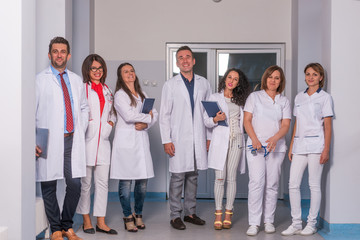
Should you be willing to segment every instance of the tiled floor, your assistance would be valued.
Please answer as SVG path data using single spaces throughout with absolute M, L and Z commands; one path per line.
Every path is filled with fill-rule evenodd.
M 195 226 L 186 222 L 187 229 L 183 231 L 176 230 L 171 227 L 169 223 L 169 205 L 167 201 L 149 201 L 145 202 L 143 214 L 146 230 L 140 230 L 136 233 L 131 233 L 124 230 L 121 207 L 119 202 L 109 202 L 107 214 L 107 224 L 118 231 L 119 235 L 109 235 L 101 233 L 92 234 L 85 234 L 80 228 L 77 232 L 78 236 L 86 240 L 100 240 L 123 239 L 131 240 L 134 239 L 159 240 L 188 240 L 202 239 L 207 240 L 226 240 L 235 239 L 240 240 L 244 239 L 249 240 L 279 240 L 283 239 L 300 240 L 316 240 L 323 239 L 318 233 L 314 235 L 306 237 L 300 236 L 283 237 L 280 233 L 289 226 L 291 222 L 290 215 L 290 208 L 282 201 L 278 202 L 275 219 L 276 233 L 270 234 L 265 233 L 262 226 L 258 235 L 254 237 L 250 237 L 245 234 L 248 227 L 247 206 L 247 201 L 243 200 L 236 200 L 234 208 L 233 224 L 233 228 L 229 230 L 223 230 L 217 231 L 213 229 L 214 211 L 214 202 L 209 200 L 198 200 L 197 207 L 197 212 L 199 216 L 207 221 L 206 225 L 202 226 Z M 93 225 L 97 222 L 93 221 Z

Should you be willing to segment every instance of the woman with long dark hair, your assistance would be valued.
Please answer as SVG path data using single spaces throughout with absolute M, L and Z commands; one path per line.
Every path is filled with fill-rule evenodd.
M 85 85 L 87 99 L 90 110 L 89 124 L 86 133 L 85 141 L 86 147 L 86 158 L 87 164 L 86 177 L 82 178 L 81 195 L 77 209 L 78 213 L 83 215 L 83 230 L 85 233 L 94 234 L 95 230 L 91 223 L 90 214 L 90 201 L 92 176 L 94 176 L 94 182 L 95 186 L 93 215 L 97 217 L 96 231 L 111 234 L 117 234 L 116 231 L 108 227 L 105 223 L 105 219 L 108 195 L 108 183 L 110 163 L 111 149 L 109 138 L 113 126 L 116 120 L 116 116 L 113 110 L 113 96 L 111 91 L 105 83 L 107 72 L 106 64 L 103 58 L 96 54 L 91 54 L 85 58 L 82 68 L 83 81 Z
M 215 182 L 214 189 L 216 214 L 214 225 L 214 229 L 219 230 L 223 228 L 228 229 L 232 226 L 231 218 L 233 213 L 233 205 L 236 193 L 236 178 L 238 166 L 240 162 L 240 172 L 242 175 L 245 171 L 245 153 L 244 149 L 245 145 L 243 125 L 243 107 L 250 92 L 250 86 L 246 76 L 241 70 L 233 68 L 226 71 L 219 84 L 218 93 L 214 93 L 209 97 L 209 101 L 217 101 L 222 111 L 218 112 L 215 117 L 210 117 L 204 112 L 204 121 L 207 128 L 212 128 L 212 136 L 209 149 L 208 162 L 208 167 L 215 169 Z M 224 188 L 225 180 L 227 183 L 226 202 L 225 211 L 225 218 L 222 223 L 222 205 L 224 193 Z M 226 120 L 229 126 L 218 125 L 218 122 Z
M 123 63 L 118 67 L 117 74 L 117 81 L 114 101 L 114 105 L 117 115 L 118 122 L 116 126 L 111 163 L 110 178 L 115 179 L 119 179 L 119 196 L 124 216 L 124 227 L 130 232 L 136 232 L 140 229 L 144 229 L 145 225 L 142 220 L 142 212 L 148 179 L 154 177 L 153 165 L 150 150 L 150 145 L 147 131 L 157 120 L 158 114 L 155 108 L 147 114 L 140 112 L 146 95 L 142 90 L 138 78 L 135 73 L 134 67 L 129 63 Z M 132 212 L 130 197 L 131 189 L 131 184 L 134 179 L 135 181 L 134 195 L 135 201 L 134 212 Z

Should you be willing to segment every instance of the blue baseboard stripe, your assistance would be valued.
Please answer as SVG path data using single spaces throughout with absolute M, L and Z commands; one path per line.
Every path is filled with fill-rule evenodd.
M 344 224 L 330 223 L 325 220 L 321 217 L 318 217 L 318 233 L 326 240 L 356 240 L 360 239 L 360 224 Z M 302 219 L 305 223 L 309 212 L 310 204 L 310 199 L 302 199 L 301 203 L 302 209 Z M 286 205 L 290 207 L 289 196 L 288 194 L 284 194 L 284 200 Z
M 166 201 L 166 192 L 147 192 L 146 195 L 145 201 L 151 202 L 158 201 Z M 119 202 L 119 197 L 118 192 L 109 192 L 108 195 L 108 202 Z M 131 193 L 131 200 L 133 200 L 133 193 Z

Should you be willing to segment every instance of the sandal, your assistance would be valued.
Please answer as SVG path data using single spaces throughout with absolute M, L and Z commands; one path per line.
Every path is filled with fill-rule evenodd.
M 138 215 L 134 213 L 133 212 L 134 223 L 138 229 L 145 229 L 145 225 L 142 220 L 142 215 Z
M 215 219 L 214 224 L 214 229 L 217 230 L 221 230 L 223 228 L 223 224 L 221 220 L 220 221 L 216 221 Z M 217 216 L 221 216 L 222 214 L 222 212 L 215 212 L 216 217 Z
M 127 230 L 129 232 L 137 232 L 138 230 L 136 226 L 134 224 L 134 219 L 132 215 L 129 215 L 132 217 L 129 217 L 123 218 L 125 230 Z
M 232 221 L 230 220 L 225 220 L 223 222 L 223 228 L 226 229 L 230 229 L 232 226 Z M 231 219 L 231 218 L 233 214 L 233 212 L 231 211 L 227 211 L 229 210 L 225 211 L 225 215 L 230 215 L 230 219 Z

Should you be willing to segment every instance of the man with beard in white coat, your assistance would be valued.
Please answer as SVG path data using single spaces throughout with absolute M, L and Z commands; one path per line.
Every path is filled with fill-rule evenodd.
M 176 57 L 176 63 L 180 70 L 180 74 L 166 81 L 163 87 L 159 120 L 162 142 L 164 146 L 164 150 L 169 156 L 169 169 L 171 175 L 169 191 L 170 215 L 171 220 L 170 223 L 173 228 L 183 231 L 186 227 L 181 219 L 181 215 L 183 208 L 181 204 L 182 190 L 184 187 L 184 221 L 199 225 L 204 225 L 205 221 L 199 218 L 196 214 L 196 199 L 198 170 L 203 170 L 207 169 L 207 146 L 206 135 L 207 131 L 203 121 L 203 109 L 201 101 L 207 99 L 211 93 L 211 89 L 208 80 L 193 73 L 193 68 L 195 61 L 192 50 L 187 46 L 182 46 L 177 50 Z
M 42 149 L 36 145 L 36 180 L 41 183 L 41 189 L 45 207 L 45 211 L 52 231 L 51 240 L 61 240 L 65 237 L 70 240 L 81 240 L 75 233 L 72 227 L 74 214 L 79 200 L 81 189 L 81 184 L 80 179 L 86 175 L 85 140 L 85 131 L 87 127 L 89 110 L 82 81 L 80 77 L 66 68 L 67 62 L 70 58 L 70 47 L 68 41 L 61 37 L 55 37 L 50 41 L 48 57 L 51 61 L 51 65 L 46 69 L 38 74 L 36 78 L 36 128 L 44 128 L 49 130 L 48 140 L 47 155 L 46 160 L 42 154 Z M 62 212 L 60 211 L 56 194 L 57 180 L 65 178 L 66 190 Z

